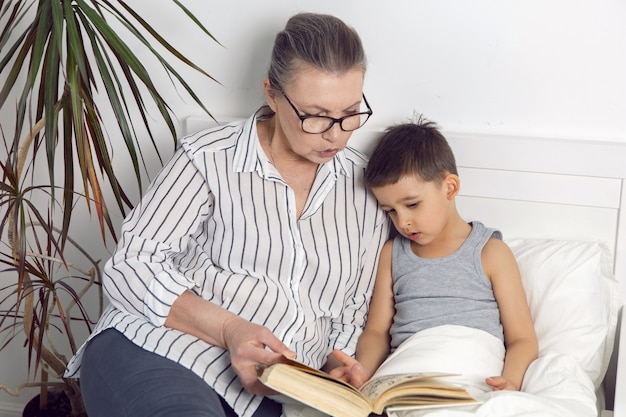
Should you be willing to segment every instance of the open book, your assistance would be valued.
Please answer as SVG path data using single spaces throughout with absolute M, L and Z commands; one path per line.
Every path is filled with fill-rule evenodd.
M 433 373 L 385 375 L 373 378 L 358 389 L 321 371 L 309 367 L 299 362 L 288 360 L 288 362 L 275 364 L 264 368 L 259 378 L 262 383 L 275 390 L 320 411 L 336 417 L 366 417 L 371 413 L 382 414 L 385 410 L 396 408 L 400 409 L 439 406 L 465 405 L 477 402 L 465 389 L 445 381 L 445 377 L 452 374 Z

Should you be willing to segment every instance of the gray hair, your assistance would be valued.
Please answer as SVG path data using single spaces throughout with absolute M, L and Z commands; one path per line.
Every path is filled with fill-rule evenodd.
M 272 88 L 279 91 L 292 81 L 301 64 L 306 63 L 326 72 L 342 74 L 353 69 L 360 69 L 365 72 L 367 64 L 365 53 L 358 33 L 340 19 L 330 15 L 310 13 L 299 13 L 289 19 L 283 31 L 279 32 L 276 37 L 272 53 L 268 77 Z

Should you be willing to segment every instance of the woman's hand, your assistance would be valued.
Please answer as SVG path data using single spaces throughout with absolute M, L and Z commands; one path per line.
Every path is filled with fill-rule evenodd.
M 276 394 L 257 380 L 257 365 L 269 365 L 281 361 L 283 356 L 296 357 L 294 353 L 275 336 L 268 328 L 253 323 L 223 308 L 203 299 L 190 291 L 185 291 L 173 304 L 165 324 L 165 326 L 191 334 L 208 343 L 229 350 L 232 366 L 239 377 L 244 388 L 253 394 L 267 395 Z
M 357 388 L 360 388 L 369 377 L 369 376 L 361 364 L 357 360 L 341 351 L 336 348 L 333 352 L 333 356 L 341 365 L 335 367 L 329 371 L 330 375 L 352 385 Z
M 258 381 L 257 365 L 268 365 L 279 362 L 286 356 L 295 358 L 296 354 L 284 344 L 267 328 L 248 321 L 238 316 L 233 316 L 224 321 L 221 331 L 221 338 L 226 348 L 230 353 L 231 363 L 245 389 L 252 394 L 265 395 L 277 394 Z
M 517 391 L 520 389 L 514 385 L 508 380 L 501 376 L 495 376 L 493 377 L 486 378 L 485 382 L 490 386 L 491 386 L 494 391 L 503 390 L 513 390 Z

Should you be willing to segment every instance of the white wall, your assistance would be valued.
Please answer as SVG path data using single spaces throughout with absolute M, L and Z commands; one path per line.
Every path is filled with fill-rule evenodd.
M 376 113 L 371 122 L 382 125 L 402 120 L 417 111 L 436 121 L 446 130 L 626 141 L 626 75 L 626 2 L 619 0 L 447 0 L 336 1 L 332 0 L 250 2 L 239 0 L 224 2 L 197 0 L 185 3 L 199 15 L 225 47 L 221 49 L 212 45 L 201 46 L 191 41 L 183 50 L 197 56 L 206 68 L 222 82 L 225 86 L 207 85 L 206 97 L 210 108 L 219 114 L 247 115 L 261 100 L 259 85 L 267 67 L 269 51 L 274 34 L 292 13 L 305 10 L 333 13 L 345 19 L 361 33 L 370 62 L 365 91 Z M 168 25 L 167 30 L 184 39 L 185 31 L 175 25 Z
M 166 1 L 128 0 L 185 54 L 190 56 L 221 82 L 221 86 L 192 73 L 191 79 L 209 109 L 217 116 L 246 116 L 262 104 L 261 83 L 266 71 L 273 37 L 291 14 L 304 10 L 336 14 L 352 25 L 361 33 L 370 62 L 364 91 L 375 113 L 369 123 L 377 127 L 404 121 L 415 112 L 422 113 L 447 131 L 615 141 L 626 142 L 626 3 L 622 0 L 388 0 L 275 0 L 249 1 L 182 0 L 218 38 L 223 47 L 207 42 L 205 37 L 187 24 L 171 3 Z M 25 356 L 19 347 L 0 354 L 0 381 L 14 380 L 25 373 Z M 201 113 L 189 98 L 180 101 L 172 90 L 171 98 L 179 103 L 176 109 L 180 118 Z M 0 417 L 3 410 L 14 410 L 29 399 L 30 393 L 16 399 L 0 392 Z M 171 144 L 165 132 L 159 139 L 166 157 L 172 152 Z M 3 128 L 7 129 L 14 120 L 3 110 L 0 115 Z M 2 282 L 12 278 L 0 276 Z

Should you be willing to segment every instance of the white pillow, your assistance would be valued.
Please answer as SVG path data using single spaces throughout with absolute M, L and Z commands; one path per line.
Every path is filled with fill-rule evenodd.
M 613 347 L 619 305 L 618 292 L 618 284 L 612 272 L 612 257 L 609 249 L 600 242 L 512 239 L 507 241 L 517 260 L 539 343 L 539 357 L 551 353 L 573 355 L 598 388 L 607 369 Z

